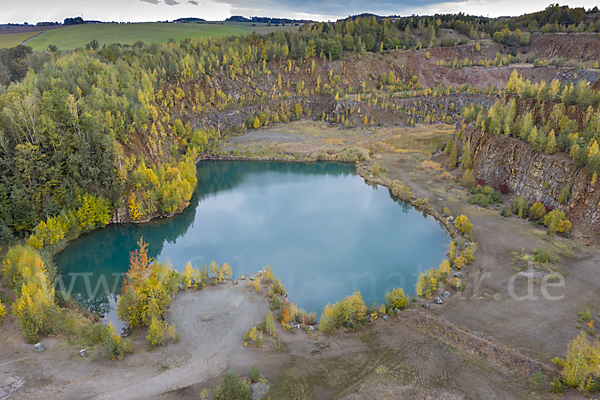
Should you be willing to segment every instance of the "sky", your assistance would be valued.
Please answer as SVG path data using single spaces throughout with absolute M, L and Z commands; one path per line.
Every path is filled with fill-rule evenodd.
M 545 0 L 399 0 L 306 0 L 302 1 L 294 0 L 0 0 L 0 23 L 34 23 L 44 21 L 62 21 L 66 18 L 80 16 L 87 20 L 134 22 L 173 20 L 182 17 L 195 17 L 210 20 L 223 20 L 233 15 L 279 17 L 325 21 L 332 21 L 349 16 L 367 12 L 382 15 L 428 15 L 438 13 L 463 13 L 493 17 L 504 16 L 514 16 L 541 10 L 548 6 L 553 1 Z M 592 8 L 598 4 L 597 0 L 575 0 L 558 4 L 574 7 Z

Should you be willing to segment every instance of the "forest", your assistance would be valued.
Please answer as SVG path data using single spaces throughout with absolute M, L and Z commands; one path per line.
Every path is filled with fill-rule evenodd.
M 0 95 L 0 161 L 5 172 L 0 180 L 0 241 L 6 244 L 35 232 L 34 244 L 49 244 L 106 223 L 112 210 L 126 202 L 133 220 L 175 212 L 184 208 L 195 186 L 194 158 L 197 151 L 204 151 L 211 141 L 217 140 L 224 133 L 211 127 L 193 127 L 189 124 L 207 112 L 275 101 L 290 109 L 280 115 L 282 120 L 299 114 L 298 108 L 291 114 L 288 87 L 282 87 L 281 72 L 291 74 L 301 65 L 315 74 L 316 63 L 305 61 L 318 55 L 325 59 L 340 58 L 343 51 L 369 51 L 391 46 L 390 37 L 403 34 L 388 21 L 369 20 L 357 22 L 356 38 L 346 35 L 342 45 L 338 31 L 346 29 L 345 23 L 319 25 L 296 33 L 278 31 L 271 34 L 147 45 L 140 42 L 134 45 L 87 46 L 72 52 L 42 52 L 49 61 L 25 75 L 31 50 L 23 46 L 5 51 L 3 57 L 11 86 L 3 86 Z M 247 84 L 237 98 L 229 97 L 210 80 L 217 75 L 224 75 L 231 80 Z M 256 87 L 252 79 L 272 75 L 272 69 L 279 71 L 276 85 Z M 87 214 L 90 206 L 98 216 L 85 223 L 78 222 L 77 215 Z M 299 91 L 305 98 L 309 91 Z M 387 34 L 377 36 L 378 29 Z M 276 65 L 285 65 L 283 71 Z
M 578 23 L 578 30 L 586 13 L 579 9 L 551 6 L 541 12 L 512 19 L 477 18 L 460 14 L 402 18 L 352 17 L 332 23 L 304 24 L 299 32 L 277 31 L 266 35 L 182 41 L 178 43 L 90 46 L 71 52 L 34 52 L 25 45 L 1 51 L 0 79 L 4 81 L 0 94 L 0 162 L 5 173 L 0 178 L 0 241 L 6 244 L 34 233 L 32 243 L 39 247 L 99 226 L 110 220 L 112 210 L 126 204 L 133 221 L 176 212 L 184 209 L 196 184 L 194 158 L 228 133 L 198 123 L 201 118 L 211 112 L 273 102 L 280 103 L 281 115 L 266 115 L 237 126 L 238 130 L 260 126 L 271 117 L 275 121 L 298 117 L 302 101 L 317 92 L 338 96 L 347 91 L 356 93 L 360 89 L 328 71 L 319 71 L 314 59 L 334 60 L 350 53 L 359 54 L 385 52 L 396 49 L 444 46 L 438 38 L 441 29 L 454 29 L 474 39 L 486 33 L 503 42 L 516 35 L 521 39 L 531 19 L 543 25 L 558 24 L 566 29 Z M 555 107 L 553 124 L 547 123 L 538 135 L 530 136 L 525 116 L 514 115 L 514 110 L 494 106 L 481 126 L 489 132 L 510 132 L 545 149 L 549 140 L 551 149 L 569 151 L 578 164 L 596 172 L 593 139 L 596 129 L 594 123 L 578 136 L 574 136 L 574 123 L 566 114 L 565 106 L 576 104 L 591 111 L 598 106 L 598 97 L 580 83 L 570 88 L 556 82 L 542 86 L 520 81 L 513 76 L 508 88 L 525 98 L 538 97 L 540 102 L 561 100 L 563 106 Z M 391 74 L 383 78 L 383 83 L 397 85 L 395 90 L 418 89 L 420 85 L 410 76 L 396 77 Z M 304 88 L 304 81 L 294 82 L 295 92 L 289 86 L 299 68 L 319 77 L 315 89 Z M 240 93 L 233 97 L 222 90 L 214 79 L 218 75 L 240 84 Z M 94 215 L 83 223 L 77 215 Z M 590 24 L 585 30 L 596 30 L 597 26 Z M 277 82 L 268 82 L 277 73 Z

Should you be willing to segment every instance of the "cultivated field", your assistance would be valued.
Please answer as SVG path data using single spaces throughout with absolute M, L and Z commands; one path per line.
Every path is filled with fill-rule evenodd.
M 70 26 L 45 32 L 27 44 L 35 50 L 45 49 L 51 44 L 55 45 L 60 49 L 73 49 L 83 46 L 95 38 L 101 45 L 114 43 L 131 44 L 141 40 L 146 43 L 164 43 L 172 39 L 178 41 L 188 38 L 194 38 L 245 35 L 255 31 L 259 33 L 268 33 L 278 29 L 296 30 L 297 26 L 267 26 L 263 24 L 237 23 L 223 23 L 218 22 L 205 24 L 187 23 L 149 23 L 127 24 L 90 24 Z M 26 39 L 35 35 L 30 34 L 20 42 L 15 44 L 19 44 Z M 5 35 L 0 35 L 1 41 Z
M 41 32 L 20 32 L 18 33 L 10 33 L 0 34 L 0 48 L 10 48 L 16 46 L 33 37 L 39 34 Z

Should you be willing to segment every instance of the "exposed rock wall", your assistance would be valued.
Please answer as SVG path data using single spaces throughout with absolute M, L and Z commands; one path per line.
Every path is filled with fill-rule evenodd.
M 469 140 L 473 156 L 473 168 L 477 178 L 485 180 L 487 184 L 498 183 L 506 183 L 513 193 L 519 195 L 523 194 L 531 202 L 540 201 L 547 206 L 563 210 L 574 225 L 572 232 L 573 236 L 586 242 L 600 243 L 600 181 L 592 186 L 585 170 L 576 167 L 572 161 L 563 153 L 552 155 L 534 151 L 531 145 L 516 139 L 503 136 L 494 136 L 475 128 L 473 123 L 464 128 L 462 138 L 455 138 L 455 144 L 461 147 Z M 566 204 L 561 204 L 559 200 L 563 188 L 570 188 L 571 197 Z
M 597 60 L 600 56 L 600 36 L 596 33 L 573 33 L 569 34 L 565 33 L 533 33 L 531 36 L 530 44 L 527 50 L 532 51 L 539 57 L 550 58 L 561 58 L 584 61 L 591 60 Z

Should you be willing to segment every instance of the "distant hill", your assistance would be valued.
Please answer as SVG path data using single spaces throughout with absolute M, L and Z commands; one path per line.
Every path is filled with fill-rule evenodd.
M 172 22 L 181 23 L 203 22 L 206 22 L 206 20 L 201 18 L 189 17 L 187 18 L 180 18 L 172 21 Z
M 284 18 L 257 17 L 252 17 L 248 18 L 241 16 L 231 16 L 224 21 L 229 22 L 244 22 L 261 23 L 282 24 L 284 23 L 289 24 L 303 24 L 307 22 L 313 22 L 309 20 L 300 20 Z

